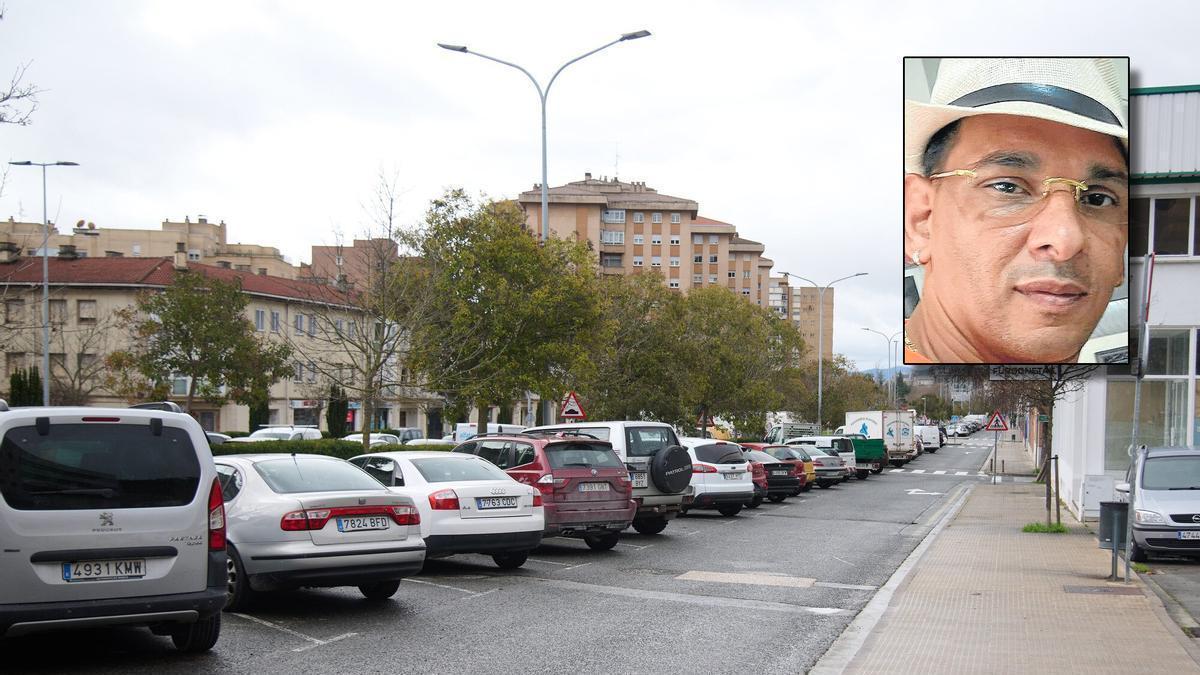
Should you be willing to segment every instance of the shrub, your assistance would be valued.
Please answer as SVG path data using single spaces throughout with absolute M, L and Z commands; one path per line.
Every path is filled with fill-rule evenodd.
M 1026 533 L 1045 533 L 1062 534 L 1069 533 L 1068 528 L 1060 523 L 1055 523 L 1048 526 L 1040 522 L 1026 524 L 1021 530 Z
M 263 441 L 252 443 L 225 443 L 212 447 L 213 455 L 294 453 L 323 455 L 347 459 L 363 454 L 363 447 L 360 443 L 335 439 L 321 439 L 321 440 L 275 441 Z M 379 446 L 372 451 L 394 451 L 398 450 L 409 451 L 449 451 L 450 447 L 442 445 L 420 446 Z

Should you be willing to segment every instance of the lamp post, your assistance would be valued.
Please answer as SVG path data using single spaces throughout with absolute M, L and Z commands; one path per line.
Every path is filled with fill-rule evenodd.
M 823 384 L 823 295 L 826 289 L 838 282 L 851 278 L 868 275 L 865 271 L 836 279 L 823 286 L 807 278 L 781 271 L 782 275 L 802 280 L 812 285 L 818 289 L 818 353 L 818 404 L 816 424 L 819 432 L 822 428 Z
M 862 330 L 874 333 L 884 338 L 888 347 L 888 366 L 889 372 L 893 367 L 893 363 L 898 365 L 898 360 L 893 362 L 894 352 L 894 347 L 903 333 L 903 331 L 899 331 L 891 336 L 889 336 L 882 332 L 869 328 L 863 327 Z M 895 375 L 893 374 L 892 381 L 890 382 L 892 394 L 892 407 L 896 408 L 897 404 Z
M 541 183 L 541 233 L 543 242 L 549 239 L 548 215 L 546 102 L 551 87 L 558 76 L 569 65 L 618 43 L 650 36 L 650 31 L 641 30 L 623 34 L 617 39 L 569 60 L 557 69 L 544 89 L 529 71 L 517 64 L 470 50 L 466 46 L 438 43 L 441 48 L 466 54 L 470 54 L 514 68 L 525 74 L 534 85 L 540 99 L 541 113 L 542 178 Z
M 50 339 L 50 328 L 48 282 L 48 243 L 49 231 L 47 205 L 46 174 L 46 166 L 78 166 L 77 162 L 63 161 L 48 163 L 31 162 L 27 160 L 9 162 L 10 165 L 21 166 L 38 166 L 42 167 L 43 199 L 43 231 L 42 254 L 42 344 L 42 390 L 43 406 L 49 406 L 50 371 L 49 355 Z

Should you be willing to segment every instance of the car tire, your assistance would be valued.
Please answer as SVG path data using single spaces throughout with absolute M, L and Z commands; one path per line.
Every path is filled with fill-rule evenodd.
M 1136 562 L 1143 563 L 1148 562 L 1148 555 L 1146 550 L 1138 545 L 1137 545 L 1136 541 L 1129 541 L 1129 558 L 1131 562 Z
M 400 580 L 394 580 L 390 581 L 381 581 L 357 586 L 359 590 L 366 599 L 372 601 L 383 601 L 392 597 L 397 591 L 400 585 Z
M 898 468 L 902 467 L 905 463 L 905 461 L 903 460 L 890 460 L 890 464 L 894 467 Z
M 722 505 L 717 508 L 718 512 L 723 516 L 728 517 L 736 516 L 742 509 L 742 504 L 734 504 L 732 505 Z
M 596 536 L 585 536 L 584 540 L 588 547 L 595 551 L 607 551 L 613 549 L 619 541 L 619 536 L 615 533 Z
M 632 527 L 639 533 L 645 535 L 655 535 L 661 533 L 667 525 L 667 519 L 660 517 L 655 517 L 651 518 L 641 518 L 635 519 L 632 523 Z
M 692 475 L 691 471 L 692 461 L 689 453 L 681 446 L 675 445 L 660 449 L 651 457 L 649 465 L 649 476 L 655 487 L 667 494 L 676 494 L 684 491 L 690 483 Z
M 254 603 L 258 595 L 250 586 L 249 579 L 239 555 L 233 545 L 228 545 L 227 550 L 227 573 L 229 593 L 224 609 L 235 612 L 244 610 Z
M 857 469 L 856 471 L 857 479 L 861 481 L 862 480 L 867 480 L 871 472 L 871 469 Z
M 825 489 L 831 488 L 835 481 L 827 480 L 819 480 L 817 484 L 820 488 Z
M 749 501 L 744 504 L 745 508 L 751 509 L 755 509 L 759 507 L 763 500 L 763 496 L 756 495 L 753 499 Z
M 769 495 L 768 500 L 772 503 L 780 503 L 786 499 L 786 495 Z
M 877 474 L 881 474 L 883 471 L 882 465 L 881 467 L 871 469 L 872 473 Z
M 495 563 L 500 569 L 509 570 L 517 569 L 524 565 L 528 558 L 528 551 L 519 551 L 493 555 L 492 557 Z
M 171 634 L 172 642 L 179 651 L 187 653 L 196 653 L 210 650 L 216 643 L 220 635 L 221 619 L 221 613 L 218 612 L 210 617 L 191 623 L 179 625 L 172 630 Z
M 802 488 L 802 492 L 806 493 L 811 491 L 815 483 L 815 479 L 813 483 L 806 483 L 804 487 Z

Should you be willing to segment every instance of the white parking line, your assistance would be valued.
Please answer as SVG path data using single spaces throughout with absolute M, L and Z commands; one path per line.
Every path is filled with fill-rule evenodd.
M 402 581 L 406 582 L 432 586 L 450 590 L 454 590 L 471 595 L 476 595 L 475 591 L 448 585 L 441 584 L 409 578 L 404 578 Z
M 334 642 L 357 635 L 357 633 L 351 632 L 334 637 L 320 642 L 320 644 L 311 644 L 296 648 L 291 651 L 295 652 L 302 652 L 320 646 Z
M 817 581 L 812 585 L 822 587 L 842 589 L 868 591 L 874 591 L 878 590 L 878 587 L 869 585 L 845 584 L 842 583 Z
M 895 473 L 904 472 L 905 470 L 901 468 L 895 468 L 888 471 L 891 473 Z
M 959 471 L 954 474 L 957 476 L 964 476 L 968 475 L 968 472 L 964 471 Z
M 942 475 L 947 473 L 947 471 L 943 470 L 938 470 L 933 472 L 934 475 Z
M 832 556 L 834 559 L 844 563 L 844 564 L 852 566 L 855 566 L 854 563 L 847 561 L 836 556 Z
M 281 625 L 253 616 L 235 612 L 230 612 L 230 614 L 249 621 L 254 622 L 293 636 L 303 640 L 310 644 L 291 650 L 297 652 L 299 652 L 357 635 L 358 634 L 353 632 L 340 635 L 326 640 L 322 640 L 299 632 Z
M 628 544 L 626 543 L 620 542 L 616 545 L 621 546 L 633 548 L 639 550 L 643 550 L 652 546 L 654 544 L 640 545 Z
M 567 566 L 569 563 L 562 563 L 551 561 L 542 560 L 538 559 L 528 558 L 527 561 L 532 562 L 548 564 L 563 566 Z
M 574 569 L 592 564 L 593 563 L 588 562 L 566 567 L 562 570 L 564 571 L 570 570 Z
M 923 474 L 927 470 L 921 469 L 913 469 L 915 470 L 911 470 L 911 473 L 919 474 Z

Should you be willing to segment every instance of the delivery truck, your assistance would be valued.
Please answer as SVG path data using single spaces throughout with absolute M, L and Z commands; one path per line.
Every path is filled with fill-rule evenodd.
M 859 434 L 868 439 L 881 439 L 887 451 L 887 459 L 893 466 L 900 466 L 917 456 L 917 450 L 913 438 L 913 416 L 911 412 L 904 410 L 851 411 L 845 414 L 845 423 L 840 432 L 848 435 Z

